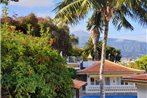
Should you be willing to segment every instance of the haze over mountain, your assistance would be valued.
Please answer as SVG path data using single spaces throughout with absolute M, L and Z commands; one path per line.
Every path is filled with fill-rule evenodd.
M 122 56 L 124 58 L 130 58 L 134 59 L 144 55 L 147 54 L 147 44 L 146 42 L 142 42 L 133 40 L 122 39 L 110 38 L 108 40 L 108 45 L 116 48 L 121 50 Z M 89 38 L 90 34 L 88 32 L 84 31 L 75 31 L 77 32 L 72 32 L 72 34 L 73 34 L 78 37 L 79 37 L 79 45 L 80 47 L 84 47 Z

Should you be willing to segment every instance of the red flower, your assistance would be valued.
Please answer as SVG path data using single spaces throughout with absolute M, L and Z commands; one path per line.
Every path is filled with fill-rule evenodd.
M 30 38 L 30 36 L 25 36 L 28 38 Z
M 24 45 L 27 45 L 28 43 L 29 42 L 24 42 Z

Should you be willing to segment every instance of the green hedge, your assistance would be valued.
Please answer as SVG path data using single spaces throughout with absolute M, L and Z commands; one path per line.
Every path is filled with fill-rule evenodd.
M 29 35 L 23 35 L 21 32 L 15 31 L 13 27 L 7 26 L 6 28 L 2 27 L 1 30 L 1 38 L 2 36 L 1 43 L 1 59 L 2 63 L 1 64 L 2 94 L 3 97 L 18 98 L 72 98 L 72 81 L 70 77 L 69 73 L 65 65 L 65 61 L 56 51 L 51 48 L 49 44 L 48 37 L 33 37 Z

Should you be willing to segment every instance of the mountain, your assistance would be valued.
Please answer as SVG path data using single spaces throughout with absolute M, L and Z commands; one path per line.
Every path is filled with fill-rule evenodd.
M 125 40 L 127 39 L 123 40 L 109 38 L 108 41 L 108 45 L 109 45 L 116 48 L 121 50 L 122 56 L 122 57 L 133 58 L 137 58 L 146 54 L 147 54 L 147 43 L 143 42 L 141 42 L 133 40 Z
M 117 48 L 115 49 L 120 49 L 122 54 L 122 57 L 125 58 L 130 58 L 134 59 L 144 55 L 147 54 L 147 44 L 146 42 L 142 42 L 133 40 L 120 39 L 110 38 L 108 40 L 108 45 Z M 72 32 L 72 34 L 73 34 L 78 37 L 79 37 L 79 45 L 80 47 L 84 47 L 89 38 L 90 34 L 88 32 L 84 31 L 75 31 L 77 32 Z
M 84 47 L 90 36 L 90 33 L 89 33 L 85 31 L 76 31 L 71 33 L 73 34 L 79 38 L 79 45 L 80 47 Z

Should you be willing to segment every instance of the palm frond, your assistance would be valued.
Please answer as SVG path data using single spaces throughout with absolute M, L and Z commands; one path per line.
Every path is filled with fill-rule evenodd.
M 87 24 L 88 22 L 87 26 L 87 30 L 91 30 L 93 26 L 95 27 L 92 29 L 95 29 L 96 27 L 97 31 L 102 32 L 103 25 L 104 23 L 103 22 L 102 13 L 95 10 L 93 13 L 91 19 L 90 17 L 88 21 Z
M 64 7 L 60 10 L 59 11 L 55 17 L 56 18 L 62 18 L 65 22 L 75 24 L 73 23 L 77 23 L 80 19 L 83 19 L 88 12 L 91 6 L 89 1 L 87 0 L 77 0 L 73 2 Z
M 121 7 L 123 4 L 124 3 L 128 0 L 118 0 L 114 2 L 116 2 L 116 3 L 114 7 L 116 9 L 122 8 Z
M 140 24 L 144 26 L 146 26 L 147 24 L 147 0 L 128 0 L 128 3 L 127 1 L 126 5 L 128 8 L 132 13 L 134 17 L 132 19 L 136 21 L 139 21 Z
M 123 27 L 127 29 L 133 30 L 134 29 L 132 25 L 130 23 L 126 18 L 125 15 L 128 14 L 124 11 L 120 10 L 116 10 L 115 12 L 114 10 L 112 21 L 113 25 L 118 29 L 116 30 L 119 30 Z
M 63 0 L 63 1 L 58 3 L 57 6 L 52 10 L 57 12 L 66 6 L 76 0 Z

